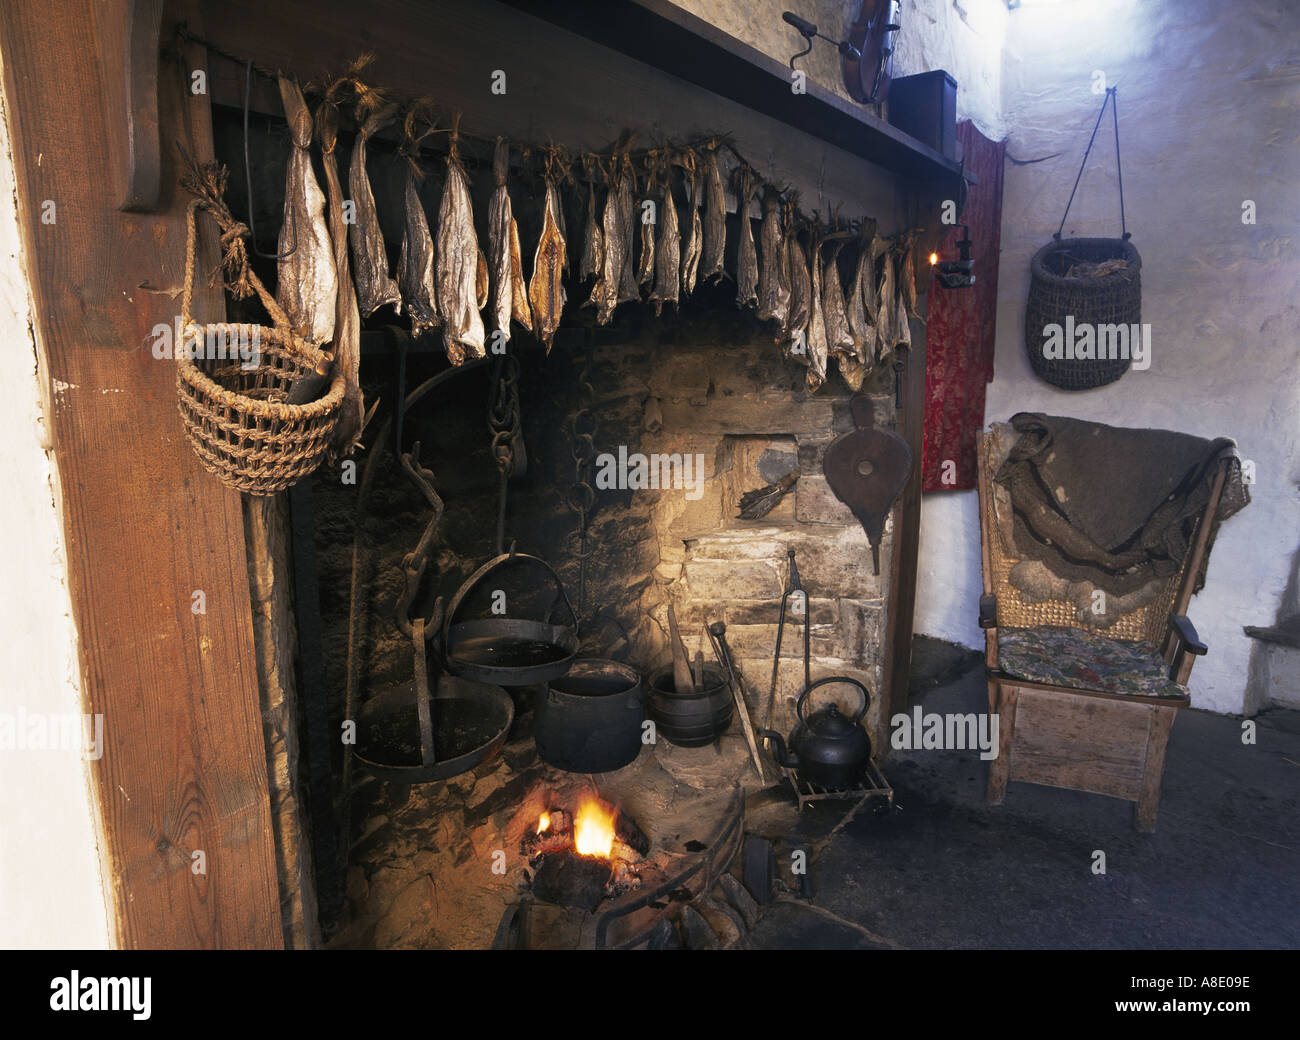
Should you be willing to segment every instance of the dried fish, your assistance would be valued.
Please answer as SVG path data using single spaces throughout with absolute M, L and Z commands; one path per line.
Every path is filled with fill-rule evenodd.
M 548 175 L 546 179 L 546 188 L 542 231 L 535 253 L 532 277 L 528 294 L 533 316 L 534 332 L 544 344 L 549 355 L 555 332 L 558 328 L 566 296 L 561 277 L 566 265 L 566 245 L 559 226 L 559 194 L 554 180 Z
M 777 321 L 783 328 L 787 320 L 790 300 L 789 253 L 783 230 L 779 193 L 769 186 L 763 197 L 763 217 L 760 232 L 761 245 L 758 318 L 765 321 Z
M 381 307 L 391 303 L 400 314 L 401 296 L 397 283 L 389 274 L 389 266 L 366 165 L 368 139 L 392 118 L 393 107 L 389 106 L 372 114 L 361 123 L 352 151 L 348 177 L 349 194 L 354 206 L 354 222 L 348 227 L 351 250 L 351 264 L 360 314 L 367 318 Z
M 435 269 L 438 309 L 443 321 L 443 339 L 448 358 L 453 365 L 460 365 L 468 358 L 485 357 L 485 334 L 478 304 L 480 293 L 485 299 L 486 263 L 482 264 L 484 277 L 480 277 L 481 255 L 474 226 L 467 179 L 459 160 L 453 135 L 439 215 Z
M 883 258 L 883 270 L 877 292 L 877 305 L 876 323 L 878 331 L 877 354 L 877 361 L 882 361 L 892 352 L 897 341 L 897 318 L 896 313 L 898 298 L 892 255 L 886 252 Z
M 671 174 L 669 174 L 660 205 L 660 235 L 656 255 L 655 286 L 649 297 L 653 301 L 656 317 L 660 314 L 662 306 L 666 301 L 677 305 L 681 281 L 680 274 L 681 253 L 680 237 L 676 207 L 672 195 Z
M 751 220 L 749 215 L 752 198 L 752 174 L 747 166 L 742 165 L 737 168 L 736 184 L 737 214 L 740 236 L 737 251 L 736 281 L 737 285 L 737 306 L 741 308 L 757 306 L 759 273 Z
M 703 279 L 718 279 L 725 276 L 724 262 L 725 248 L 726 206 L 723 186 L 718 167 L 716 146 L 707 150 L 704 175 L 706 188 L 705 201 L 704 236 L 699 276 Z
M 907 315 L 924 321 L 917 309 L 917 301 L 914 262 L 914 254 L 915 232 L 908 232 L 903 241 L 899 262 L 899 280 Z
M 600 276 L 603 263 L 604 239 L 595 193 L 594 176 L 588 183 L 588 200 L 582 251 L 578 272 L 580 280 L 585 281 Z
M 787 218 L 787 239 L 788 271 L 790 279 L 790 299 L 785 330 L 788 337 L 798 332 L 806 333 L 810 312 L 810 301 L 811 289 L 807 256 L 798 240 L 797 233 L 793 228 L 788 213 Z
M 910 282 L 910 274 L 907 269 L 910 265 L 905 264 L 905 255 L 899 258 L 900 268 L 897 277 L 898 282 L 895 311 L 896 318 L 895 339 L 895 347 L 899 345 L 910 348 L 911 340 L 907 300 L 906 283 Z
M 404 200 L 404 227 L 397 269 L 397 278 L 403 300 L 412 325 L 412 333 L 417 336 L 441 324 L 436 298 L 435 265 L 435 247 L 417 188 L 417 175 L 413 166 L 408 169 Z
M 344 396 L 339 418 L 330 442 L 338 453 L 349 455 L 354 451 L 364 424 L 364 401 L 359 379 L 360 351 L 360 316 L 349 263 L 348 228 L 343 211 L 343 195 L 338 172 L 336 154 L 339 111 L 330 94 L 317 109 L 316 129 L 321 149 L 329 206 L 329 221 L 338 286 L 336 297 L 334 353 L 338 371 L 345 377 Z
M 278 262 L 277 300 L 294 328 L 305 340 L 318 345 L 331 340 L 335 331 L 338 278 L 332 243 L 325 215 L 325 198 L 313 173 L 309 149 L 312 136 L 313 122 L 300 89 L 294 82 L 280 76 L 279 89 L 293 143 L 288 164 L 283 222 L 277 251 L 283 257 Z
M 870 254 L 870 238 L 859 238 L 859 251 L 846 308 L 846 320 L 854 343 L 851 352 L 836 354 L 836 360 L 841 376 L 848 387 L 855 392 L 860 390 L 866 375 L 875 364 L 876 328 L 867 313 L 866 300 L 870 297 L 874 305 L 874 267 Z
M 639 209 L 640 237 L 640 249 L 637 265 L 637 283 L 643 289 L 648 288 L 653 281 L 655 270 L 655 240 L 654 236 L 657 220 L 650 218 L 657 217 L 658 203 L 650 199 L 645 199 Z
M 607 194 L 602 219 L 602 231 L 603 249 L 598 277 L 587 304 L 597 308 L 596 322 L 602 326 L 610 322 L 619 300 L 619 292 L 625 260 L 624 252 L 628 238 L 624 233 L 625 212 L 621 199 L 623 183 L 621 173 L 616 162 Z
M 617 200 L 619 211 L 619 226 L 622 233 L 622 253 L 617 295 L 617 304 L 641 299 L 633 264 L 633 252 L 637 219 L 633 191 L 635 179 L 628 157 L 623 155 L 623 173 L 618 185 Z
M 838 258 L 844 244 L 841 240 L 835 243 L 824 266 L 822 276 L 822 298 L 828 353 L 833 356 L 852 355 L 855 349 L 855 339 L 848 322 L 842 286 L 839 275 Z
M 822 269 L 819 261 L 821 242 L 815 231 L 811 243 L 811 279 L 809 313 L 806 341 L 808 364 L 806 383 L 809 393 L 816 393 L 825 382 L 828 356 L 827 332 L 822 300 Z
M 687 167 L 689 220 L 687 226 L 687 235 L 683 248 L 681 265 L 682 287 L 682 296 L 688 296 L 694 291 L 697 281 L 702 248 L 702 225 L 699 212 L 701 183 L 693 162 Z
M 513 215 L 507 184 L 509 146 L 505 138 L 499 137 L 496 143 L 493 165 L 495 186 L 489 213 L 489 244 L 492 285 L 491 315 L 496 333 L 500 333 L 501 342 L 509 342 L 512 316 L 528 329 L 531 324 L 519 250 L 517 222 Z

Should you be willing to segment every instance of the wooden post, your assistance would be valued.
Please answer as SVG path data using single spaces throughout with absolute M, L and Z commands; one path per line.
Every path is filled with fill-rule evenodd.
M 42 380 L 55 387 L 49 419 L 61 498 L 85 711 L 104 715 L 104 754 L 94 766 L 118 945 L 129 947 L 280 947 L 282 941 L 240 499 L 202 469 L 187 442 L 175 409 L 175 362 L 153 356 L 159 326 L 175 327 L 185 248 L 184 200 L 177 189 L 176 140 L 206 159 L 212 148 L 208 97 L 192 95 L 174 64 L 160 69 L 161 199 L 157 213 L 122 213 L 113 157 L 127 133 L 126 69 L 131 6 L 126 0 L 12 0 L 0 6 L 5 98 L 13 143 L 21 231 L 37 321 L 35 333 Z M 200 321 L 222 315 L 221 295 L 205 289 L 194 302 Z M 216 258 L 209 247 L 198 262 L 208 271 Z

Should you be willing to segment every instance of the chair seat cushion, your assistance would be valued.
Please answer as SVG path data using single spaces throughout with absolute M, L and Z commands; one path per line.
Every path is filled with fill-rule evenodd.
M 1170 679 L 1161 653 L 1149 643 L 1116 640 L 1078 629 L 1035 627 L 998 629 L 998 670 L 1018 678 L 1051 685 L 1146 697 L 1187 698 L 1186 688 Z

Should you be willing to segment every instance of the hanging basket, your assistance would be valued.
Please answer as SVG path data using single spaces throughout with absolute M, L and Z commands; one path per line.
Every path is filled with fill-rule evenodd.
M 1066 331 L 1069 318 L 1073 326 L 1138 325 L 1141 318 L 1140 254 L 1129 240 L 1112 238 L 1054 239 L 1035 254 L 1031 262 L 1031 280 L 1025 318 L 1025 343 L 1031 367 L 1040 378 L 1065 390 L 1084 390 L 1106 385 L 1120 378 L 1130 367 L 1130 357 L 1081 359 L 1045 357 L 1046 327 L 1054 324 Z M 1080 273 L 1080 267 L 1090 270 L 1111 261 L 1121 261 L 1123 266 L 1102 274 Z
M 333 357 L 294 334 L 286 316 L 251 270 L 248 278 L 276 325 L 272 326 L 226 323 L 195 324 L 191 314 L 196 251 L 195 200 L 187 211 L 188 239 L 182 305 L 183 344 L 178 345 L 178 406 L 189 440 L 204 467 L 233 489 L 253 495 L 272 495 L 293 485 L 319 467 L 328 450 L 344 396 L 345 377 L 336 368 L 325 395 L 306 403 L 288 403 L 291 388 L 301 379 L 330 372 Z

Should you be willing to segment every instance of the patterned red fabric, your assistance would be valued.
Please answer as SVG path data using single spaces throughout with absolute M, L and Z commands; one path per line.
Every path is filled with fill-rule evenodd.
M 969 226 L 974 264 L 975 285 L 969 288 L 947 290 L 935 279 L 931 281 L 926 340 L 926 404 L 922 469 L 922 491 L 974 489 L 977 485 L 976 434 L 983 424 L 986 387 L 993 377 L 998 265 L 1005 143 L 989 141 L 967 120 L 957 126 L 957 138 L 962 144 L 966 168 L 977 176 L 978 184 L 971 187 L 961 221 Z M 963 232 L 953 227 L 939 248 L 940 259 L 958 259 L 957 243 Z

